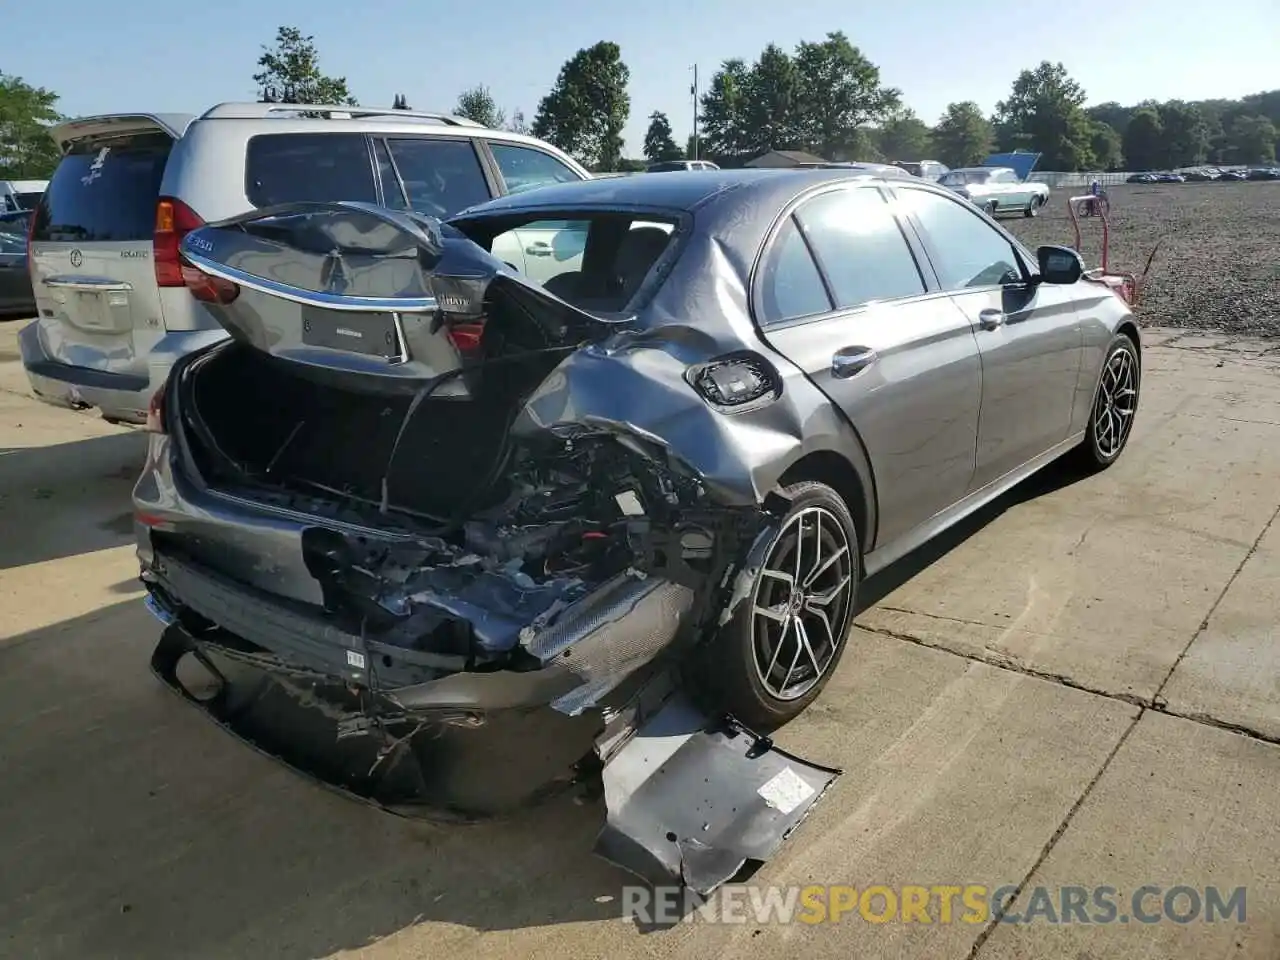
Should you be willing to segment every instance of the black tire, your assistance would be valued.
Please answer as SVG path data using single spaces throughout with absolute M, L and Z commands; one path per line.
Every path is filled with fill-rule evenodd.
M 1043 201 L 1039 196 L 1033 196 L 1030 200 L 1027 207 L 1024 212 L 1024 216 L 1028 218 L 1033 218 L 1037 216 Z
M 1085 438 L 1075 452 L 1078 465 L 1089 471 L 1105 470 L 1120 457 L 1127 445 L 1137 413 L 1141 382 L 1141 368 L 1138 352 L 1132 340 L 1124 334 L 1117 334 L 1109 345 L 1096 386 Z
M 982 207 L 983 212 L 993 218 L 996 216 L 997 204 L 995 201 L 986 201 Z
M 834 490 L 821 483 L 803 480 L 784 489 L 793 502 L 769 548 L 751 591 L 707 648 L 702 668 L 703 684 L 713 709 L 725 711 L 756 731 L 769 732 L 799 715 L 819 695 L 841 660 L 856 608 L 857 589 L 862 569 L 859 537 L 846 504 Z M 795 531 L 803 535 L 801 560 L 811 573 L 830 560 L 830 568 L 818 575 L 801 603 L 788 585 L 767 572 L 772 563 L 790 568 L 795 555 L 792 545 Z M 807 663 L 797 662 L 808 654 L 790 620 L 780 624 L 776 618 L 795 609 L 795 619 L 814 631 Z M 767 675 L 772 683 L 784 673 L 780 660 L 795 653 L 776 691 L 761 679 Z M 814 614 L 809 605 L 828 592 L 834 598 L 825 602 L 825 614 Z M 819 560 L 810 567 L 807 561 L 811 543 Z M 824 624 L 829 624 L 833 642 L 827 650 Z M 847 587 L 836 596 L 835 587 L 847 576 Z M 818 554 L 816 545 L 821 539 L 825 553 Z M 764 615 L 755 612 L 763 606 L 771 612 Z M 768 666 L 756 666 L 771 654 Z M 793 672 L 799 680 L 788 687 Z M 778 601 L 779 592 L 787 597 Z

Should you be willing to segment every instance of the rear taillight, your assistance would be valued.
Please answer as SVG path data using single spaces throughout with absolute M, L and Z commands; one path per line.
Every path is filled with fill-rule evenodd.
M 164 401 L 166 388 L 163 386 L 153 394 L 149 402 L 148 407 L 145 428 L 149 433 L 166 434 L 164 422 Z
M 462 355 L 469 355 L 474 353 L 480 349 L 486 323 L 482 320 L 478 322 L 448 324 L 445 328 L 446 336 Z
M 197 300 L 212 303 L 231 303 L 238 295 L 239 289 L 235 284 L 209 275 L 188 263 L 181 257 L 180 244 L 186 234 L 204 224 L 202 218 L 177 198 L 161 197 L 157 203 L 153 244 L 154 248 L 153 259 L 157 284 L 161 287 L 174 287 L 185 286 Z

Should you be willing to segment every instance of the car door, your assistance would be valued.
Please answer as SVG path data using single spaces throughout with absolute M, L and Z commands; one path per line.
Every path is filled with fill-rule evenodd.
M 804 200 L 780 224 L 767 245 L 754 290 L 755 314 L 767 342 L 797 365 L 845 413 L 861 437 L 874 470 L 880 518 L 876 546 L 887 544 L 962 498 L 973 475 L 982 377 L 976 340 L 968 318 L 949 297 L 936 291 L 920 266 L 924 255 L 899 221 L 886 194 L 872 185 L 843 185 Z
M 1064 441 L 1071 429 L 1072 406 L 1083 355 L 1082 330 L 1069 288 L 1032 283 L 1033 267 L 1008 235 L 965 205 L 940 192 L 904 185 L 894 189 L 924 242 L 938 281 L 973 324 L 982 362 L 982 394 L 976 465 L 972 490 L 987 485 Z
M 587 232 L 581 222 L 548 220 L 533 223 L 495 239 L 495 253 L 499 244 L 516 247 L 524 260 L 524 272 L 530 278 L 541 284 L 561 273 L 580 270 Z M 502 190 L 507 193 L 521 193 L 551 184 L 581 181 L 583 177 L 551 154 L 530 146 L 490 141 L 486 144 L 502 180 Z

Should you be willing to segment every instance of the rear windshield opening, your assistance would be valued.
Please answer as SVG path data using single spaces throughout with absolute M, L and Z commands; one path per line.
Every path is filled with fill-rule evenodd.
M 567 302 L 595 313 L 617 313 L 637 307 L 639 295 L 653 295 L 662 281 L 654 267 L 668 265 L 675 257 L 676 220 L 663 215 L 610 212 L 576 212 L 568 216 L 542 219 L 531 213 L 518 218 L 484 219 L 462 225 L 465 232 L 509 266 Z
M 173 142 L 169 134 L 154 132 L 122 137 L 95 139 L 73 145 L 62 159 L 37 208 L 32 240 L 69 243 L 149 241 L 153 238 L 156 206 L 162 177 Z

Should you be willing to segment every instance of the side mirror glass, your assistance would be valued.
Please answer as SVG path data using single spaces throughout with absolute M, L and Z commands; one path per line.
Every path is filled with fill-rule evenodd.
M 1083 260 L 1078 252 L 1068 247 L 1058 246 L 1042 246 L 1037 249 L 1038 267 L 1041 281 L 1050 284 L 1071 284 L 1076 282 L 1086 273 Z

